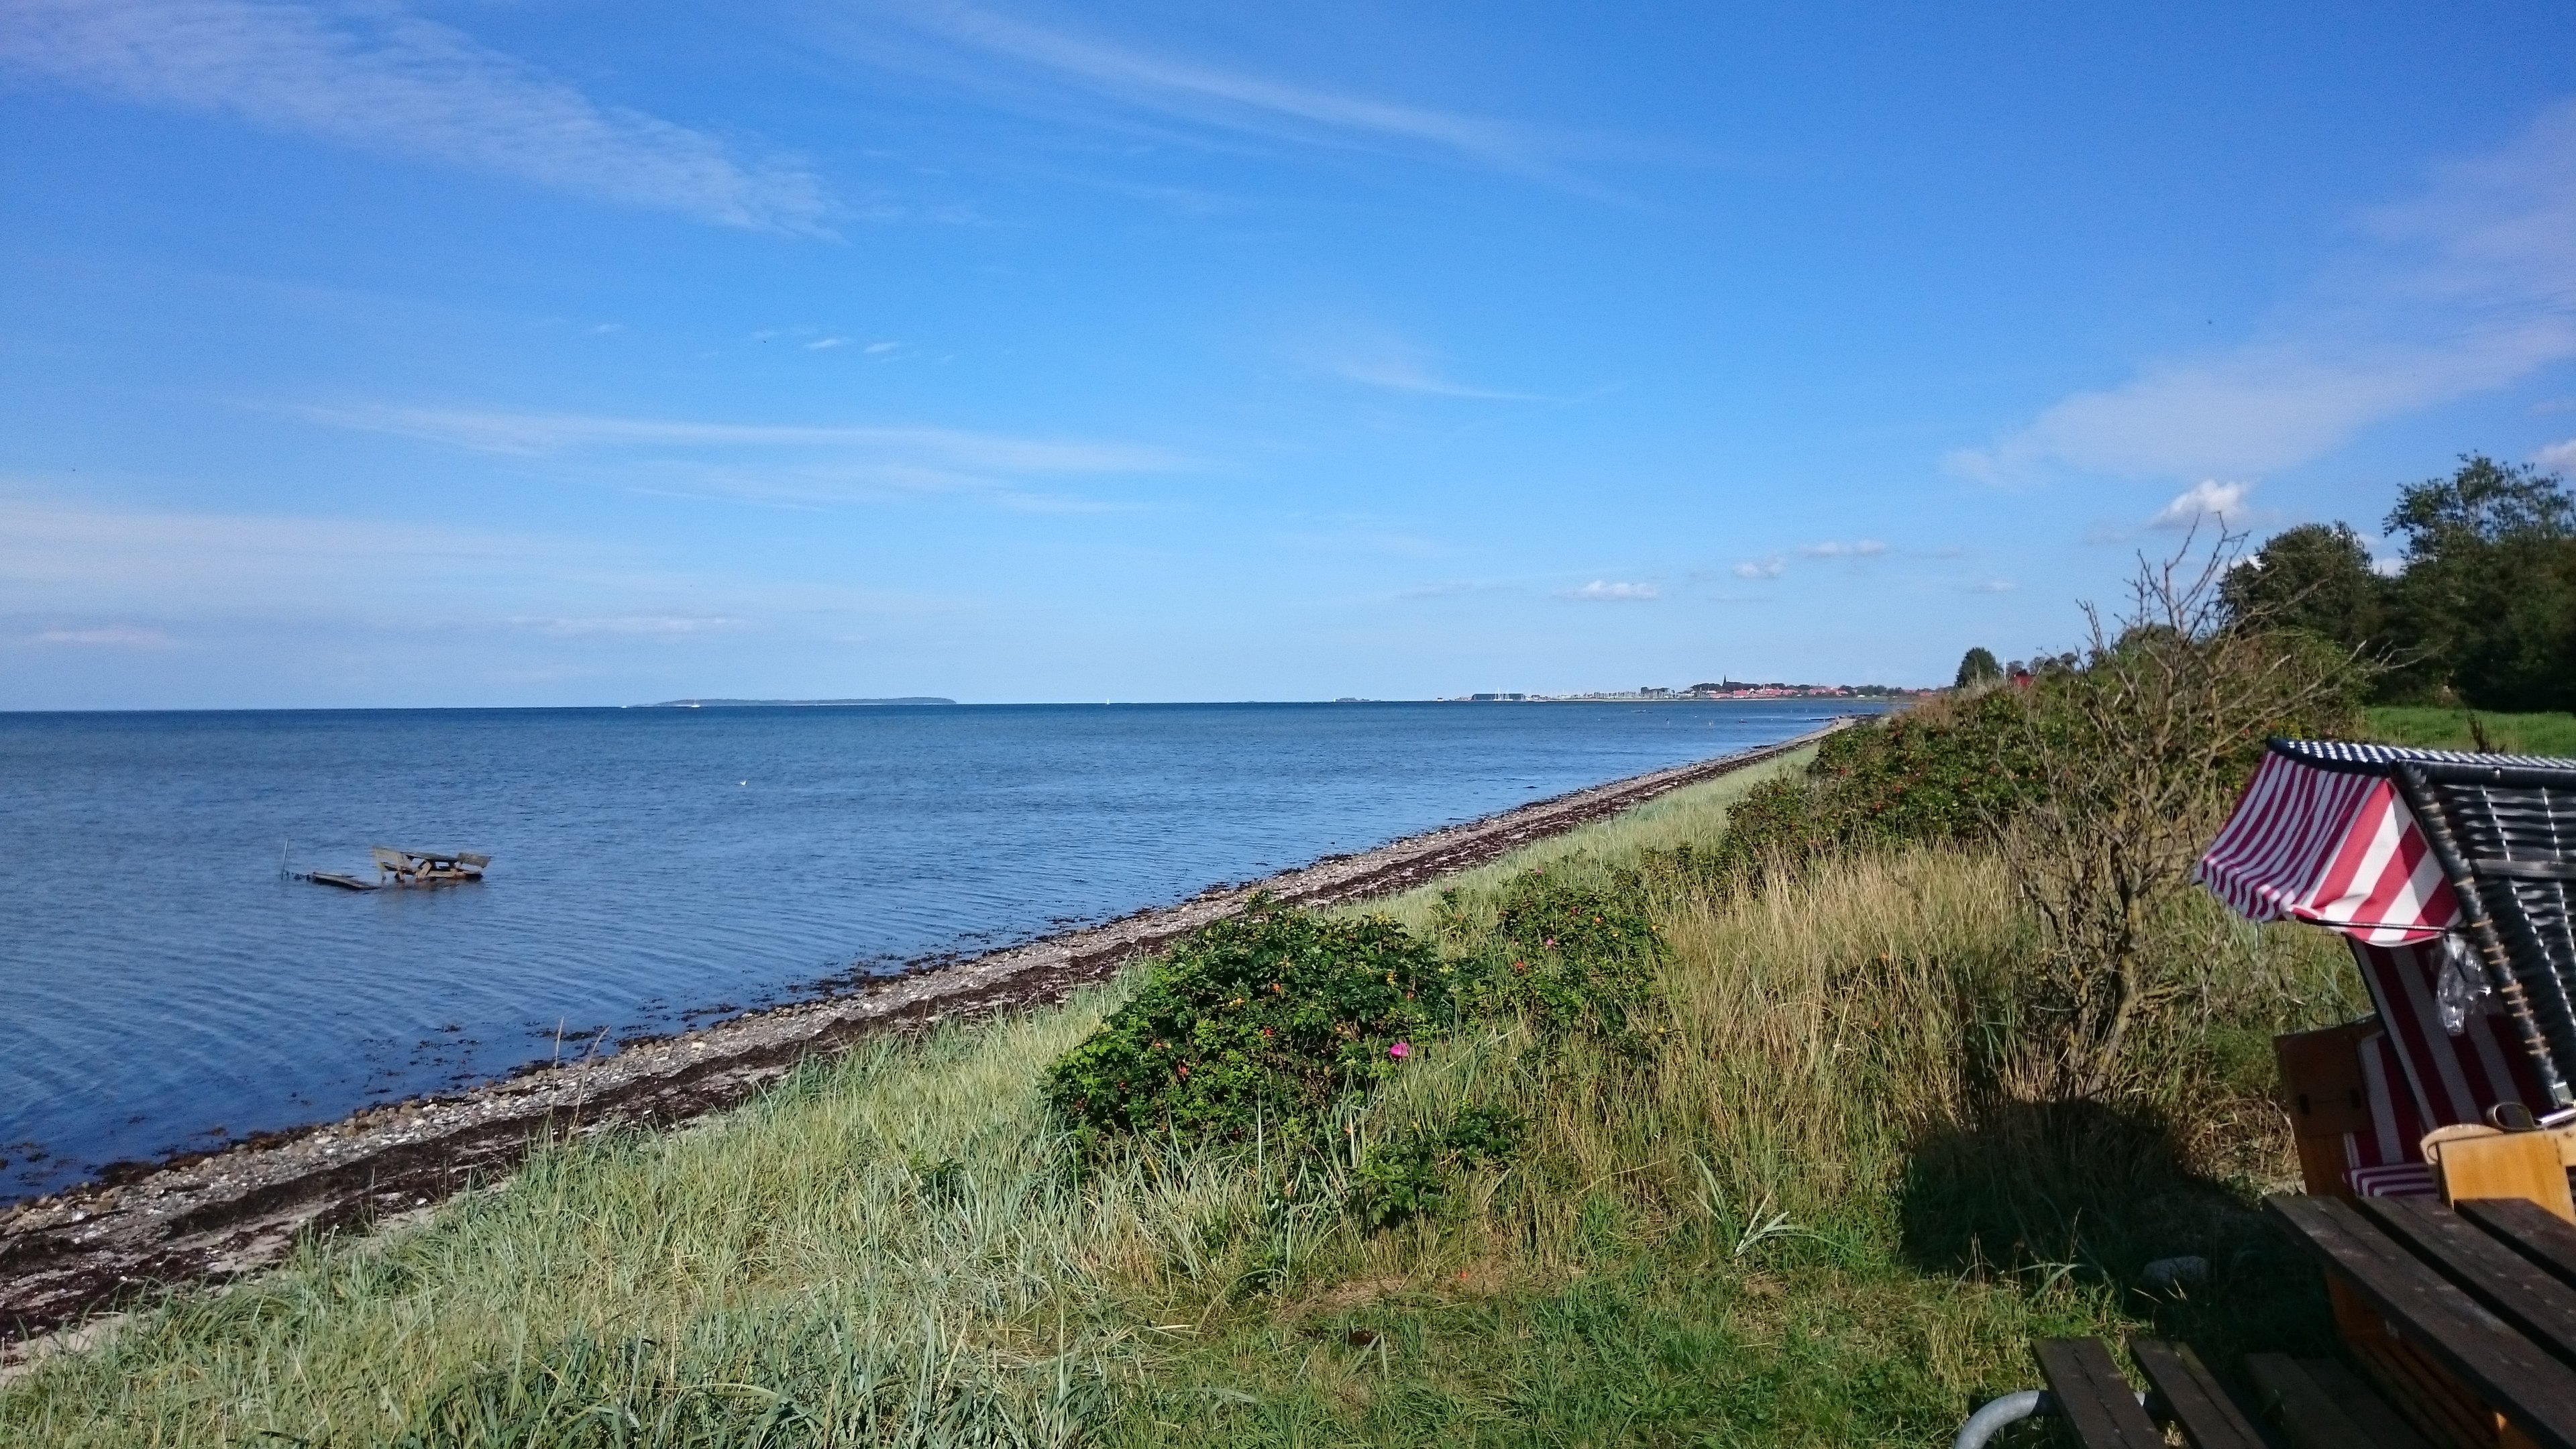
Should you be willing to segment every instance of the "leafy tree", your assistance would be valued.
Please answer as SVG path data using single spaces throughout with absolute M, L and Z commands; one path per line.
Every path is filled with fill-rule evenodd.
M 2576 500 L 2567 493 L 2563 479 L 2528 465 L 2500 464 L 2480 454 L 2464 454 L 2461 467 L 2448 479 L 2435 478 L 2405 489 L 2386 521 L 2388 532 L 2406 534 L 2409 562 L 2464 544 L 2493 543 L 2525 535 L 2563 539 L 2576 532 Z
M 2374 572 L 2367 549 L 2354 529 L 2340 523 L 2300 525 L 2275 535 L 2249 560 L 2228 572 L 2219 589 L 2224 611 L 2232 622 L 2305 630 L 2350 650 L 2378 651 L 2385 645 L 2383 596 L 2388 584 Z
M 2004 677 L 2002 668 L 1993 653 L 1982 646 L 1969 648 L 1960 664 L 1954 682 L 1956 688 L 1967 689 L 1999 681 Z
M 2390 592 L 2392 634 L 2410 665 L 2393 678 L 2401 696 L 2436 697 L 2447 690 L 2474 707 L 2502 711 L 2576 709 L 2576 502 L 2559 476 L 2471 454 L 2452 475 L 2407 487 L 2387 519 L 2388 530 L 2405 538 L 2406 566 Z

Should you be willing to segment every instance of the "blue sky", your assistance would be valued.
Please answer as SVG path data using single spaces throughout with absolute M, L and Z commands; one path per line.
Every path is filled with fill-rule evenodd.
M 2312 518 L 2375 526 L 2397 489 L 2469 451 L 2576 466 L 2576 31 L 2563 4 L 1859 7 L 783 3 L 0 1 L 0 709 L 617 703 L 690 695 L 942 694 L 972 700 L 1398 697 L 1760 678 L 1943 683 L 1968 644 L 2009 656 L 2073 642 L 2076 608 L 2211 511 L 2258 532 Z

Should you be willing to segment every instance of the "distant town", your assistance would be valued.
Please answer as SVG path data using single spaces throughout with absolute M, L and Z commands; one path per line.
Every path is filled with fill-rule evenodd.
M 1501 691 L 1436 698 L 1442 702 L 1676 702 L 1681 701 L 1804 698 L 1835 699 L 1881 699 L 1909 697 L 1919 691 L 1894 686 L 1750 682 L 1723 680 L 1680 687 L 1642 686 L 1634 690 L 1554 694 Z

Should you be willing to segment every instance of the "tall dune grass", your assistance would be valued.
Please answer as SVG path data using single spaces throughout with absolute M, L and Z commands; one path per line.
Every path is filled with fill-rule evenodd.
M 754 1104 L 681 1133 L 621 1136 L 540 1153 L 502 1189 L 450 1202 L 420 1228 L 309 1249 L 284 1268 L 227 1292 L 187 1294 L 123 1327 L 94 1352 L 58 1358 L 0 1396 L 0 1442 L 117 1445 L 271 1443 L 1061 1443 L 1069 1438 L 1134 1335 L 1102 1292 L 1103 1280 L 1147 1270 L 1186 1222 L 1233 1191 L 1217 1162 L 1145 1160 L 1076 1176 L 1034 1094 L 1037 1069 L 1092 1029 L 1104 1004 L 1098 998 L 916 1043 L 880 1042 L 804 1072 Z

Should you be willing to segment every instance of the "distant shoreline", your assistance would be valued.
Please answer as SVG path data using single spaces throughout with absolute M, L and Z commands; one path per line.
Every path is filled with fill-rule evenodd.
M 780 707 L 811 708 L 954 706 L 959 701 L 944 697 L 910 697 L 819 699 L 757 699 L 723 698 L 683 699 L 623 707 L 633 709 L 775 708 Z

